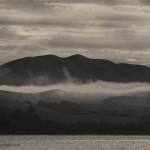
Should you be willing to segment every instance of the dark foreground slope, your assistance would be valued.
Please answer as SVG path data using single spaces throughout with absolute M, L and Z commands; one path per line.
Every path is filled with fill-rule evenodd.
M 52 91 L 40 93 L 33 94 L 11 93 L 13 92 L 0 91 L 0 134 L 146 134 L 150 135 L 150 127 L 149 129 L 150 121 L 150 108 L 149 93 L 144 93 L 148 96 L 142 97 L 131 96 L 121 97 L 113 97 L 108 99 L 100 100 L 99 103 L 95 103 L 91 104 L 87 103 L 78 103 L 70 101 L 66 101 L 63 96 L 62 100 L 56 101 L 54 93 L 61 92 L 59 91 Z M 143 105 L 138 105 L 143 101 L 144 101 Z M 53 94 L 53 99 L 51 99 L 51 94 Z
M 26 85 L 30 84 L 41 85 L 57 83 L 63 82 L 67 80 L 74 80 L 74 82 L 84 82 L 100 80 L 116 82 L 133 82 L 137 81 L 142 82 L 150 82 L 150 68 L 145 66 L 138 65 L 124 64 L 116 64 L 107 60 L 97 59 L 90 59 L 85 57 L 81 55 L 74 55 L 69 57 L 63 58 L 58 57 L 53 55 L 45 55 L 47 56 L 30 57 L 19 59 L 5 64 L 1 66 L 0 67 L 0 85 Z

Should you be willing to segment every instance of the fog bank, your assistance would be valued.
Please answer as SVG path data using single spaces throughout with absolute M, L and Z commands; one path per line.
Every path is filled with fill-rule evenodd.
M 33 85 L 27 86 L 10 86 L 4 85 L 0 86 L 0 90 L 3 90 L 15 92 L 30 93 L 34 93 L 47 91 L 57 89 L 63 90 L 68 92 L 83 93 L 103 93 L 107 94 L 108 93 L 117 94 L 117 95 L 119 94 L 144 92 L 149 92 L 150 90 L 150 84 L 146 83 L 135 82 L 131 83 L 115 83 L 111 82 L 97 81 L 98 82 L 94 82 L 83 84 L 77 84 L 70 82 L 58 84 L 46 86 L 37 86 Z

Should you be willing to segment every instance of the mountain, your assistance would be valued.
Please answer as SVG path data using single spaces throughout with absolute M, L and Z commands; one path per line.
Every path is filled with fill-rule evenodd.
M 82 104 L 73 102 L 66 101 L 62 99 L 61 101 L 56 99 L 48 99 L 47 95 L 43 98 L 44 93 L 49 95 L 58 93 L 64 93 L 64 91 L 57 90 L 53 90 L 53 91 L 46 92 L 33 94 L 27 94 L 19 93 L 4 91 L 0 91 L 0 114 L 11 113 L 16 115 L 21 117 L 22 116 L 27 112 L 28 113 L 29 121 L 33 112 L 37 114 L 40 118 L 63 122 L 66 123 L 85 122 L 96 121 L 101 122 L 99 121 L 115 122 L 113 123 L 118 122 L 120 125 L 120 121 L 117 120 L 122 120 L 121 123 L 127 122 L 130 121 L 137 121 L 137 119 L 133 119 L 116 116 L 106 115 L 99 113 L 95 114 L 94 115 L 90 109 L 84 107 L 82 101 Z M 2 120 L 3 116 L 0 116 L 1 117 Z
M 0 100 L 5 99 L 3 98 L 10 100 L 15 100 L 19 102 L 29 102 L 33 104 L 37 104 L 40 101 L 48 103 L 54 103 L 54 102 L 58 103 L 65 100 L 65 101 L 79 103 L 98 103 L 107 98 L 113 95 L 109 94 L 111 95 L 107 94 L 91 93 L 78 93 L 68 92 L 61 90 L 56 89 L 52 90 L 43 92 L 35 93 L 22 93 L 6 91 L 1 91 L 0 89 Z
M 113 115 L 117 115 L 123 112 L 127 113 L 131 115 L 134 111 L 141 115 L 146 114 L 150 114 L 150 102 L 149 97 L 150 99 L 150 92 L 134 93 L 132 95 L 128 95 L 116 96 L 102 94 L 92 93 L 80 93 L 64 92 L 66 91 L 55 89 L 57 90 L 53 90 L 39 93 L 32 93 L 34 94 L 26 93 L 21 93 L 5 91 L 0 91 L 0 110 L 4 108 L 13 110 L 18 109 L 22 110 L 27 109 L 27 105 L 32 105 L 41 110 L 39 110 L 43 115 L 43 109 L 44 111 L 46 116 L 49 115 L 45 112 L 50 111 L 54 112 L 53 111 L 61 113 L 77 114 L 81 115 L 82 114 L 88 113 L 98 115 L 102 114 L 111 116 Z
M 50 99 L 46 99 L 46 95 L 43 99 L 43 94 L 45 94 L 49 93 L 49 94 L 58 92 L 58 90 L 55 91 L 44 92 L 42 93 L 30 94 L 16 93 L 4 91 L 0 91 L 0 114 L 7 113 L 11 114 L 15 113 L 15 115 L 22 117 L 26 112 L 28 113 L 27 118 L 25 118 L 30 120 L 30 118 L 34 112 L 36 114 L 42 119 L 48 119 L 53 121 L 57 121 L 66 123 L 85 122 L 93 122 L 91 121 L 98 122 L 103 122 L 103 121 L 117 124 L 121 124 L 126 123 L 130 121 L 133 122 L 137 122 L 139 118 L 133 118 L 116 115 L 104 113 L 100 112 L 101 108 L 95 111 L 90 108 L 89 108 L 85 105 L 91 105 L 85 102 L 79 103 L 63 100 L 59 100 L 55 99 L 55 101 Z M 93 105 L 99 106 L 98 105 L 98 104 L 94 103 Z M 37 99 L 36 104 L 34 99 Z M 3 116 L 0 116 L 1 117 L 3 118 Z M 39 95 L 42 94 L 42 96 Z M 105 109 L 105 107 L 102 108 Z M 63 92 L 62 90 L 61 93 Z M 99 104 L 101 103 L 100 101 Z
M 102 101 L 101 104 L 110 105 L 122 105 L 135 106 L 146 107 L 150 107 L 150 93 L 146 93 L 144 94 L 143 92 L 143 95 L 138 94 L 136 95 L 126 96 L 122 96 L 110 97 Z
M 99 80 L 115 82 L 150 82 L 150 68 L 145 66 L 140 65 L 122 64 L 124 63 L 116 64 L 110 61 L 101 59 L 91 59 L 78 54 L 68 57 L 64 58 L 58 57 L 54 55 L 39 56 L 35 57 L 28 57 L 12 61 L 1 66 L 0 67 L 0 85 L 28 85 L 32 84 L 37 85 L 45 85 L 65 82 L 67 81 L 71 81 L 79 83 L 83 83 L 91 81 L 95 81 Z
M 141 95 L 120 96 L 107 98 L 107 99 L 100 97 L 99 101 L 90 97 L 85 93 L 81 96 L 75 98 L 73 94 L 78 95 L 77 93 L 71 93 L 60 90 L 53 90 L 40 93 L 29 94 L 13 92 L 4 91 L 0 91 L 0 134 L 12 135 L 39 134 L 43 135 L 46 134 L 54 134 L 59 135 L 66 134 L 92 134 L 90 135 L 97 134 L 150 134 L 149 126 L 150 124 L 150 100 L 149 102 L 150 93 L 137 93 Z M 85 99 L 89 97 L 91 103 L 87 103 Z
M 78 104 L 73 102 L 63 101 L 65 100 L 61 101 L 58 103 L 57 102 L 51 103 L 46 102 L 42 101 L 39 101 L 37 105 L 37 106 L 48 109 L 49 111 L 49 109 L 52 110 L 59 112 L 62 112 L 63 113 L 76 115 L 87 114 L 91 113 L 89 110 L 82 108 L 83 107 Z

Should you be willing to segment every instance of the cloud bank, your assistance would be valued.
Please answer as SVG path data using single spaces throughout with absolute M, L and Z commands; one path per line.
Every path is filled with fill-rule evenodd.
M 150 66 L 150 41 L 149 43 L 150 35 L 150 13 L 149 0 L 10 0 L 0 0 L 0 57 L 1 55 L 0 64 L 6 63 L 11 60 L 27 56 L 32 56 L 49 54 L 53 54 L 67 56 L 77 53 L 83 54 L 89 57 L 108 59 L 117 62 L 123 62 L 139 64 Z
M 150 84 L 146 83 L 140 83 L 136 82 L 132 83 L 116 83 L 100 81 L 96 81 L 98 82 L 94 82 L 83 84 L 76 84 L 71 82 L 58 84 L 47 86 L 36 86 L 32 85 L 28 86 L 16 86 L 18 87 L 12 86 L 5 86 L 7 85 L 0 86 L 0 90 L 4 90 L 9 91 L 27 93 L 34 93 L 47 91 L 57 89 L 63 90 L 68 92 L 81 93 L 96 93 L 107 94 L 111 94 L 116 95 L 137 93 L 144 92 L 150 92 Z

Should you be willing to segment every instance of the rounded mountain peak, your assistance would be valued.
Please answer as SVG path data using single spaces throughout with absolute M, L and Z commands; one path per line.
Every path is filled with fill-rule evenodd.
M 88 58 L 84 56 L 79 54 L 74 54 L 76 55 L 73 55 L 66 58 L 73 59 L 88 59 Z

